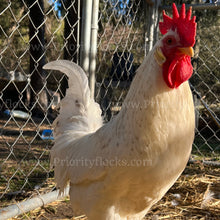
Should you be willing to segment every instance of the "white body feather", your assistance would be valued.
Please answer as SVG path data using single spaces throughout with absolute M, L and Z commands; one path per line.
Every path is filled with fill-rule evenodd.
M 126 219 L 139 220 L 143 218 L 151 206 L 161 199 L 162 197 L 173 184 L 184 169 L 189 157 L 194 136 L 194 109 L 192 97 L 188 82 L 183 83 L 178 89 L 169 89 L 162 78 L 162 69 L 154 59 L 154 48 L 145 59 L 143 63 L 139 68 L 120 112 L 113 120 L 102 126 L 101 111 L 97 104 L 90 97 L 87 79 L 81 68 L 67 61 L 56 61 L 46 65 L 45 69 L 55 69 L 66 73 L 69 78 L 69 88 L 66 96 L 62 101 L 61 110 L 57 120 L 58 124 L 55 133 L 55 143 L 51 152 L 51 159 L 55 167 L 55 180 L 62 191 L 70 181 L 70 193 L 71 201 L 74 210 L 79 210 L 86 214 L 90 220 L 118 220 Z

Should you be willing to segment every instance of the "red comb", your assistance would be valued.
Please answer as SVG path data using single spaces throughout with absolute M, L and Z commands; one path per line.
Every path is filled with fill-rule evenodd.
M 183 45 L 184 46 L 193 46 L 195 43 L 196 28 L 196 24 L 195 20 L 196 18 L 194 15 L 192 19 L 191 18 L 192 10 L 191 6 L 186 15 L 185 8 L 185 4 L 182 5 L 180 12 L 180 15 L 175 4 L 174 2 L 172 6 L 173 10 L 173 18 L 170 17 L 165 14 L 165 11 L 163 11 L 163 22 L 159 22 L 159 27 L 161 34 L 165 34 L 170 30 L 176 31 L 174 30 L 176 30 L 180 37 L 181 42 Z

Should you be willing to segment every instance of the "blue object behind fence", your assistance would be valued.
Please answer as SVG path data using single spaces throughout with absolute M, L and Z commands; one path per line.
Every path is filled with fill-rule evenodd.
M 54 140 L 53 133 L 51 129 L 46 129 L 44 130 L 43 131 L 41 137 L 43 140 Z

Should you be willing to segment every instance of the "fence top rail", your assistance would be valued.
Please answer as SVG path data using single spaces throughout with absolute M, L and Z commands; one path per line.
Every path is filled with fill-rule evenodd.
M 220 9 L 220 2 L 215 2 L 217 3 L 212 3 L 196 4 L 187 4 L 185 5 L 187 10 L 188 9 L 190 8 L 188 7 L 192 7 L 193 10 L 202 10 L 209 9 L 216 10 Z M 172 10 L 172 6 L 161 6 L 160 8 L 159 6 L 159 10 L 163 10 L 170 11 Z M 177 5 L 177 8 L 180 9 L 181 7 L 181 5 Z

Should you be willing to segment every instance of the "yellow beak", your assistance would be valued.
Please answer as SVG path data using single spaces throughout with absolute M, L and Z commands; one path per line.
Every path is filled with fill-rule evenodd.
M 179 50 L 181 54 L 187 55 L 191 57 L 195 56 L 194 55 L 194 51 L 192 47 L 179 47 L 178 50 Z

